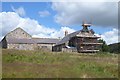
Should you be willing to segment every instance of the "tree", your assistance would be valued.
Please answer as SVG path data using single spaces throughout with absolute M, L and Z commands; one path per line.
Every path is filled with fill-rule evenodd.
M 115 43 L 108 45 L 110 49 L 109 51 L 112 53 L 120 53 L 120 42 L 116 43 Z
M 101 45 L 101 47 L 100 51 L 107 52 L 109 52 L 109 47 L 103 39 L 100 39 L 99 42 L 104 44 Z

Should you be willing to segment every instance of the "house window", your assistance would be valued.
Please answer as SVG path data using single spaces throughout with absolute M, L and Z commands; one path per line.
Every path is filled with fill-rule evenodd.
M 41 48 L 47 48 L 47 46 L 41 46 Z

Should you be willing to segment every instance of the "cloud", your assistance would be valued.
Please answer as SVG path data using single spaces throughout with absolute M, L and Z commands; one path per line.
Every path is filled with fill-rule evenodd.
M 38 35 L 33 35 L 33 37 L 37 37 L 50 38 L 58 38 L 62 39 L 65 35 L 65 32 L 67 29 L 68 33 L 69 34 L 75 31 L 75 30 L 68 27 L 61 27 L 60 30 L 56 30 L 51 33 L 47 35 L 42 33 L 36 34 Z
M 102 39 L 106 41 L 107 44 L 110 44 L 120 42 L 120 40 L 119 42 L 120 35 L 117 34 L 120 33 L 118 29 L 114 28 L 110 31 L 108 31 L 100 35 L 98 34 L 95 35 L 100 36 L 101 36 Z
M 67 30 L 69 34 L 76 31 L 76 30 L 73 29 L 68 27 L 62 27 L 58 30 L 57 30 L 53 28 L 46 27 L 42 25 L 39 24 L 38 21 L 37 21 L 33 19 L 20 17 L 17 13 L 13 12 L 1 12 L 0 15 L 0 19 L 2 19 L 2 21 L 0 21 L 0 24 L 2 24 L 2 26 L 0 26 L 0 30 L 3 30 L 1 31 L 3 32 L 0 31 L 2 34 L 1 36 L 0 34 L 0 39 L 4 37 L 2 36 L 4 36 L 9 32 L 12 30 L 13 30 L 18 27 L 21 27 L 22 28 L 34 37 L 38 37 L 43 38 L 41 37 L 46 38 L 60 38 L 58 37 L 63 38 L 64 36 L 64 32 Z M 107 42 L 107 44 L 115 43 L 118 42 L 118 33 L 120 33 L 118 30 L 119 29 L 113 28 L 113 30 L 106 32 L 102 34 L 101 33 L 101 37 Z M 97 35 L 99 36 L 98 33 Z
M 118 38 L 120 38 L 120 36 L 118 34 L 118 29 L 113 28 L 113 30 L 106 32 L 100 36 L 105 40 L 106 40 L 106 43 L 109 44 L 120 42 Z
M 20 7 L 16 9 L 12 6 L 11 5 L 12 10 L 17 13 L 21 16 L 25 16 L 26 14 L 26 13 L 23 7 Z
M 38 12 L 40 16 L 41 17 L 45 17 L 50 15 L 50 12 L 46 10 L 42 11 L 40 11 Z
M 1 12 L 0 15 L 0 20 L 1 18 L 0 24 L 3 26 L 0 26 L 0 30 L 2 30 L 1 34 L 2 32 L 2 37 L 4 35 L 11 30 L 16 27 L 17 27 L 18 23 L 19 25 L 20 17 L 17 13 L 13 12 Z
M 18 27 L 20 27 L 24 29 L 26 31 L 32 35 L 35 35 L 41 33 L 45 34 L 49 34 L 55 31 L 55 29 L 45 27 L 45 26 L 39 24 L 38 21 L 37 21 L 33 19 L 28 18 L 24 18 L 20 17 L 17 13 L 13 12 L 1 12 L 0 15 L 1 20 L 2 18 L 2 22 L 0 24 L 2 24 L 2 27 L 0 27 L 2 31 L 2 36 L 3 36 L 10 31 Z
M 92 20 L 93 25 L 98 26 L 111 27 L 109 26 L 116 27 L 117 27 L 118 13 L 118 3 L 116 2 L 69 2 L 65 1 L 67 2 L 53 2 L 52 5 L 52 9 L 58 13 L 55 16 L 55 21 L 60 24 L 65 25 L 80 25 L 83 20 L 85 20 L 89 22 L 89 21 L 91 22 Z
M 56 30 L 52 35 L 51 33 L 51 37 L 63 38 L 65 35 L 65 31 L 67 30 L 69 35 L 70 33 L 75 32 L 75 30 L 71 28 L 67 27 L 61 27 L 61 29 L 60 30 Z
M 64 35 L 64 31 L 67 30 L 68 30 L 69 33 L 76 31 L 73 29 L 71 29 L 67 27 L 61 27 L 61 29 L 59 30 L 57 30 L 53 28 L 46 27 L 42 25 L 39 24 L 38 21 L 37 21 L 33 19 L 28 18 L 24 18 L 20 17 L 17 13 L 13 12 L 1 12 L 0 15 L 0 19 L 2 19 L 2 21 L 0 23 L 1 24 L 3 25 L 0 27 L 0 30 L 2 30 L 1 34 L 2 32 L 2 35 L 0 37 L 4 36 L 9 32 L 12 30 L 13 30 L 18 27 L 21 27 L 22 28 L 34 37 L 42 37 L 46 38 L 44 37 L 54 38 L 63 37 Z

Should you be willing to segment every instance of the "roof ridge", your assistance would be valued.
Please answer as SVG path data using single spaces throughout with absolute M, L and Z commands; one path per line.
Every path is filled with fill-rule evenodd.
M 38 38 L 32 37 L 32 39 L 59 39 L 57 38 Z

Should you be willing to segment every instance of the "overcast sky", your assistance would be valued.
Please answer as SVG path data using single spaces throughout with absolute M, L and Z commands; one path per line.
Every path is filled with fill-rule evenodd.
M 1 31 L 2 35 L 0 37 L 1 40 L 7 33 L 16 28 L 19 27 L 23 28 L 26 31 L 34 37 L 43 37 L 56 38 L 60 37 L 63 38 L 64 36 L 64 31 L 67 30 L 68 30 L 69 33 L 82 29 L 81 23 L 84 21 L 92 23 L 92 26 L 89 28 L 92 28 L 96 33 L 96 35 L 100 36 L 101 33 L 101 37 L 109 44 L 118 42 L 118 2 L 105 2 L 105 0 L 102 0 L 102 2 L 67 2 L 69 1 L 61 2 L 33 2 L 35 3 L 29 2 L 3 2 L 2 5 L 2 12 L 0 12 L 0 20 L 1 18 L 0 24 L 3 26 L 0 26 Z

